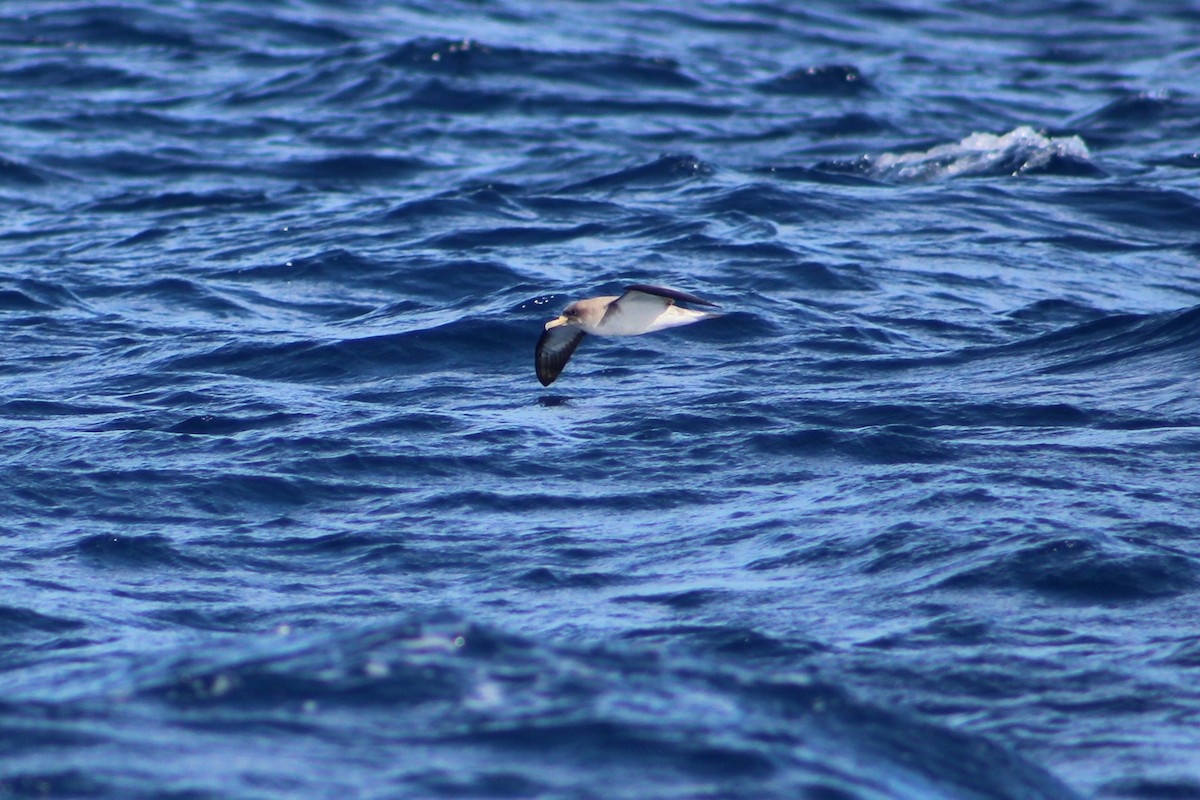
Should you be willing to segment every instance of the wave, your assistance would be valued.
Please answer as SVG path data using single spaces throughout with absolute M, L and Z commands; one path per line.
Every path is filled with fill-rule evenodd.
M 273 171 L 281 177 L 320 181 L 350 181 L 359 182 L 394 181 L 408 177 L 430 168 L 429 164 L 419 159 L 370 153 L 347 153 L 317 158 L 294 159 L 274 167 Z
M 864 701 L 832 680 L 822 679 L 814 662 L 775 678 L 754 677 L 745 670 L 745 663 L 791 663 L 820 656 L 823 651 L 740 626 L 668 625 L 631 632 L 623 642 L 602 648 L 555 647 L 435 612 L 328 630 L 248 612 L 238 618 L 175 612 L 154 615 L 155 625 L 175 624 L 193 631 L 223 632 L 230 622 L 261 629 L 234 637 L 211 634 L 201 643 L 136 654 L 108 653 L 100 664 L 77 670 L 69 687 L 54 689 L 61 713 L 47 720 L 39 702 L 47 687 L 18 687 L 5 698 L 5 725 L 23 728 L 36 719 L 39 743 L 82 743 L 73 734 L 79 716 L 89 720 L 102 703 L 110 720 L 155 719 L 205 730 L 216 737 L 254 731 L 266 736 L 318 737 L 330 747 L 385 753 L 392 784 L 412 789 L 517 786 L 548 789 L 544 758 L 592 783 L 636 775 L 637 796 L 718 785 L 740 797 L 767 783 L 796 789 L 806 795 L 949 799 L 973 795 L 1046 800 L 1074 800 L 1076 795 L 1044 771 L 987 740 Z M 304 793 L 328 777 L 289 767 L 289 790 Z M 45 786 L 70 787 L 71 777 L 44 770 Z M 105 741 L 110 726 L 92 722 L 86 732 L 91 741 Z M 94 780 L 106 792 L 114 775 L 99 769 Z M 238 736 L 231 745 L 205 744 L 205 754 L 241 746 Z M 443 753 L 454 770 L 436 768 Z M 211 785 L 197 774 L 190 777 L 196 787 Z M 673 644 L 665 650 L 653 645 L 662 637 Z M 695 648 L 676 649 L 679 642 L 691 640 Z M 397 730 L 396 713 L 410 723 Z
M 184 555 L 167 537 L 158 535 L 124 536 L 108 534 L 95 534 L 82 538 L 70 548 L 86 563 L 94 567 L 151 570 L 201 566 L 203 562 Z
M 757 84 L 756 88 L 764 93 L 805 96 L 812 95 L 831 95 L 843 97 L 854 97 L 873 88 L 857 67 L 850 65 L 821 65 L 796 69 Z
M 1071 308 L 1064 313 L 1082 315 L 1088 320 L 996 345 L 971 345 L 953 350 L 937 350 L 924 355 L 887 356 L 850 360 L 829 358 L 817 366 L 822 370 L 839 371 L 850 367 L 872 370 L 889 371 L 933 367 L 945 369 L 960 365 L 1000 364 L 1009 379 L 1013 374 L 1046 375 L 1079 373 L 1099 375 L 1101 370 L 1125 365 L 1145 374 L 1166 368 L 1190 369 L 1197 360 L 1197 348 L 1200 344 L 1200 305 L 1183 309 L 1151 314 L 1104 313 L 1094 310 Z M 1027 313 L 1034 319 L 1047 320 L 1046 305 Z M 1062 321 L 1051 314 L 1052 323 Z
M 28 277 L 14 279 L 0 279 L 0 284 L 11 283 L 10 287 L 0 291 L 0 308 L 13 311 L 75 310 L 85 312 L 93 311 L 91 306 L 66 285 L 61 282 Z
M 197 40 L 188 31 L 190 27 L 187 20 L 145 7 L 126 7 L 118 5 L 106 5 L 95 7 L 81 6 L 37 11 L 19 18 L 19 22 L 10 18 L 5 23 L 14 24 L 17 32 L 25 32 L 43 42 L 52 42 L 58 45 L 78 45 L 82 43 L 89 47 L 134 48 L 157 48 L 188 51 L 196 50 Z
M 529 338 L 532 334 L 529 326 L 518 322 L 473 316 L 455 319 L 453 313 L 443 312 L 439 316 L 452 320 L 441 324 L 416 321 L 408 329 L 382 334 L 320 339 L 294 336 L 283 342 L 271 336 L 259 342 L 243 341 L 219 344 L 212 348 L 170 357 L 160 368 L 183 373 L 227 373 L 260 379 L 319 383 L 339 381 L 351 375 L 401 376 L 434 371 L 450 374 L 457 369 L 467 369 L 473 374 L 479 374 L 481 364 L 488 364 L 488 370 L 515 363 L 519 356 L 509 343 Z
M 889 424 L 873 429 L 845 432 L 815 427 L 753 434 L 747 437 L 749 446 L 759 452 L 775 456 L 784 455 L 792 457 L 850 459 L 872 464 L 947 463 L 960 458 L 960 450 L 929 435 L 927 429 L 899 424 Z
M 1079 130 L 1090 140 L 1105 148 L 1119 147 L 1133 139 L 1153 144 L 1162 138 L 1173 138 L 1177 134 L 1194 134 L 1196 116 L 1200 109 L 1200 104 L 1187 95 L 1165 91 L 1153 92 L 1128 92 L 1099 108 L 1071 119 L 1069 123 L 1074 129 Z
M 583 223 L 574 226 L 564 227 L 530 225 L 455 231 L 434 236 L 426 244 L 443 250 L 474 250 L 501 247 L 527 247 L 568 242 L 583 238 L 598 238 L 607 231 L 607 226 L 597 223 Z
M 460 218 L 468 218 L 476 222 L 484 216 L 509 220 L 527 220 L 530 215 L 513 195 L 515 187 L 500 187 L 489 185 L 484 187 L 466 187 L 440 192 L 432 196 L 404 201 L 389 211 L 383 218 L 389 222 L 421 223 L 427 221 L 437 224 Z
M 703 202 L 700 207 L 707 215 L 742 214 L 765 218 L 773 222 L 789 224 L 804 224 L 819 220 L 843 219 L 857 215 L 856 209 L 831 193 L 811 191 L 796 191 L 780 186 L 764 183 L 747 183 L 731 189 L 724 190 Z
M 672 59 L 603 52 L 560 52 L 511 47 L 492 46 L 469 39 L 457 40 L 422 38 L 408 41 L 380 58 L 379 62 L 387 66 L 457 77 L 513 74 L 559 82 L 579 83 L 609 87 L 687 89 L 695 87 L 697 82 L 682 72 L 679 64 Z
M 1090 188 L 1089 192 L 1070 189 L 1058 192 L 1057 200 L 1072 208 L 1099 219 L 1109 225 L 1135 228 L 1154 233 L 1179 236 L 1183 232 L 1200 223 L 1200 196 L 1180 189 L 1145 186 L 1137 183 L 1120 183 Z
M 276 412 L 267 414 L 251 415 L 203 414 L 190 416 L 166 429 L 167 432 L 209 436 L 227 436 L 249 431 L 264 430 L 288 426 L 306 418 L 307 415 Z
M 825 162 L 818 167 L 830 171 L 860 173 L 877 180 L 912 183 L 958 178 L 1000 177 L 1033 174 L 1048 174 L 1091 177 L 1100 177 L 1105 173 L 1093 163 L 1087 145 L 1078 136 L 1051 137 L 1024 125 L 1004 134 L 974 133 L 955 143 L 937 145 L 927 150 L 866 156 L 854 162 Z
M 44 60 L 36 63 L 8 69 L 0 69 L 0 86 L 27 89 L 35 87 L 44 90 L 56 90 L 79 91 L 83 90 L 106 91 L 118 87 L 130 89 L 146 86 L 152 81 L 148 78 L 126 69 L 106 66 L 94 66 L 61 60 Z
M 490 114 L 501 111 L 518 103 L 519 97 L 510 91 L 492 91 L 455 85 L 438 78 L 430 80 L 422 84 L 405 98 L 394 103 L 396 110 L 409 110 L 440 111 L 455 113 Z
M 633 492 L 626 489 L 616 489 L 612 491 L 589 491 L 568 493 L 530 492 L 523 493 L 469 490 L 435 494 L 415 505 L 422 508 L 467 508 L 498 513 L 521 513 L 535 509 L 564 511 L 596 509 L 618 511 L 642 511 L 697 506 L 716 501 L 729 493 L 695 490 L 661 489 Z
M 269 200 L 264 192 L 251 190 L 247 191 L 230 189 L 207 192 L 172 191 L 147 194 L 140 192 L 127 192 L 93 203 L 90 210 L 102 212 L 133 214 L 147 212 L 171 212 L 188 211 L 198 213 L 223 208 L 236 207 L 241 210 L 263 212 L 282 209 L 280 205 Z
M 711 175 L 713 171 L 712 167 L 690 154 L 665 155 L 651 162 L 633 167 L 621 169 L 611 173 L 564 186 L 559 191 L 564 193 L 672 187 Z
M 1200 305 L 1176 311 L 1151 314 L 1112 314 L 1018 342 L 991 349 L 964 351 L 973 354 L 999 354 L 1016 353 L 1027 354 L 1038 372 L 1051 373 L 1081 372 L 1136 360 L 1143 369 L 1152 357 L 1160 366 L 1166 358 L 1188 363 L 1200 360 Z
M 0 639 L 23 638 L 31 634 L 63 634 L 79 630 L 86 627 L 85 623 L 78 620 L 48 615 L 27 608 L 5 605 L 0 605 Z
M 0 184 L 15 184 L 23 186 L 42 186 L 48 181 L 42 171 L 16 160 L 0 156 Z
M 48 303 L 34 296 L 30 293 L 13 288 L 0 290 L 0 310 L 28 312 L 52 310 L 60 306 L 53 303 Z
M 229 297 L 224 293 L 208 286 L 204 283 L 178 277 L 164 277 L 142 284 L 121 286 L 115 285 L 105 287 L 100 294 L 104 300 L 95 299 L 97 307 L 109 306 L 120 309 L 119 314 L 145 319 L 147 312 L 135 313 L 140 305 L 149 306 L 151 311 L 157 312 L 163 305 L 171 309 L 165 316 L 176 317 L 180 311 L 185 309 L 219 317 L 240 317 L 249 314 L 248 306 Z
M 1019 588 L 1066 597 L 1082 602 L 1104 604 L 1142 600 L 1178 594 L 1197 586 L 1200 572 L 1195 562 L 1182 553 L 1165 551 L 1161 548 L 1116 540 L 1073 537 L 1045 537 L 1040 535 L 1019 546 L 1012 546 L 1008 553 L 985 564 L 961 570 L 941 581 L 942 586 L 960 589 L 982 586 L 993 588 Z

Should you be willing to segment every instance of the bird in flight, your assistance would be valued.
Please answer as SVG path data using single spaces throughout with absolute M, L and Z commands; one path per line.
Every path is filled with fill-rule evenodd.
M 685 292 L 651 285 L 635 284 L 626 287 L 622 295 L 589 298 L 570 303 L 559 317 L 546 323 L 535 350 L 536 375 L 543 386 L 548 386 L 555 381 L 585 336 L 590 333 L 599 336 L 633 336 L 689 324 L 720 315 L 713 312 L 680 307 L 676 302 L 715 308 L 717 304 Z

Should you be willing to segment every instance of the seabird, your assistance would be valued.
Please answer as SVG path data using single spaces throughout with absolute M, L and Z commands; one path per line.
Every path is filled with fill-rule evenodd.
M 627 286 L 621 296 L 604 296 L 579 300 L 566 307 L 561 316 L 546 323 L 535 350 L 535 362 L 537 377 L 543 386 L 549 386 L 559 375 L 587 333 L 602 336 L 632 336 L 689 324 L 719 315 L 713 312 L 693 310 L 675 305 L 676 301 L 715 308 L 717 304 L 685 292 L 651 285 L 638 284 Z

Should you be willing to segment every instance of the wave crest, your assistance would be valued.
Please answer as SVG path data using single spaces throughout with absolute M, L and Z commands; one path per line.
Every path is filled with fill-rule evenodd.
M 899 153 L 884 153 L 877 156 L 865 156 L 857 161 L 822 165 L 836 172 L 861 172 L 875 179 L 902 182 L 926 182 L 950 178 L 1013 176 L 1044 173 L 1078 175 L 1095 177 L 1104 174 L 1093 162 L 1087 144 L 1078 135 L 1053 137 L 1027 126 L 1022 126 L 1002 135 L 978 132 L 972 133 L 958 142 L 938 145 L 927 150 Z

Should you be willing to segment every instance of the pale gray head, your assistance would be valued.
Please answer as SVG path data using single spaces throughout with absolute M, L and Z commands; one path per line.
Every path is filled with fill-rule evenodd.
M 614 297 L 598 297 L 576 301 L 567 306 L 559 317 L 545 324 L 545 329 L 566 325 L 575 325 L 590 330 L 600 323 L 610 303 L 617 298 Z

